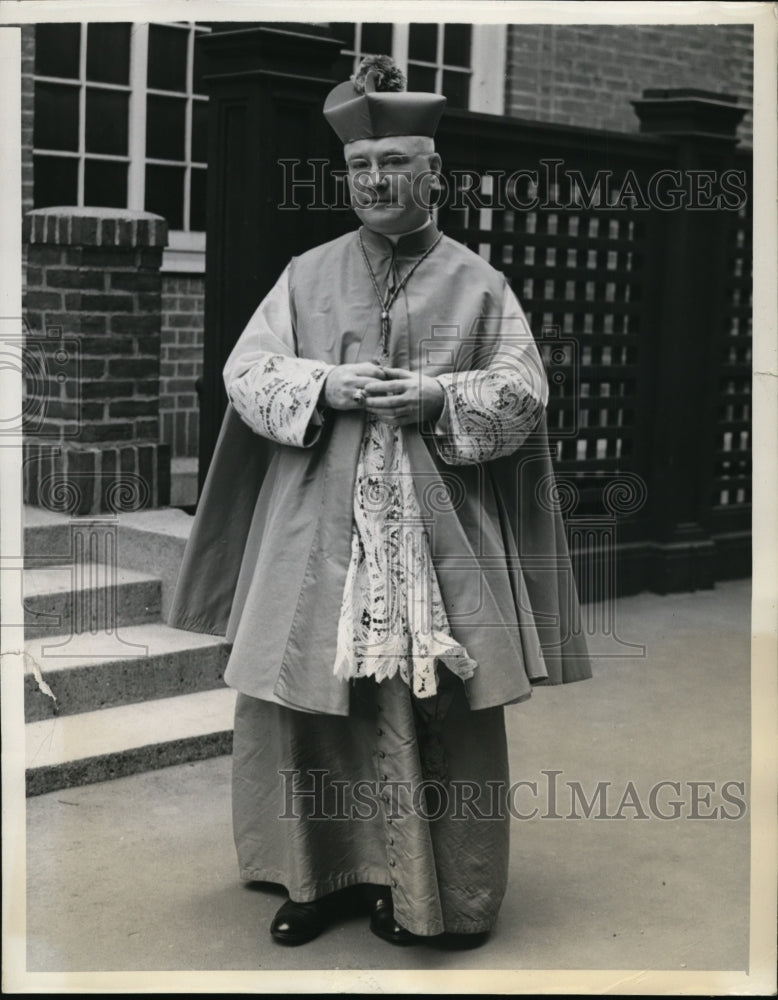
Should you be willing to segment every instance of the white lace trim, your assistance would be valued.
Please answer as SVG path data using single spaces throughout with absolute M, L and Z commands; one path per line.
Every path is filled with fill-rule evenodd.
M 343 679 L 373 676 L 378 682 L 398 674 L 417 697 L 430 697 L 438 691 L 437 660 L 465 681 L 473 675 L 477 665 L 451 636 L 409 462 L 403 443 L 402 431 L 368 416 L 358 460 L 355 484 L 352 545 L 339 622 L 334 674 Z

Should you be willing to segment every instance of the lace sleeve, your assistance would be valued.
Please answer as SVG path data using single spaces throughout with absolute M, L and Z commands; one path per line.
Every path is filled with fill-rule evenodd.
M 316 442 L 322 430 L 322 417 L 319 404 L 324 382 L 332 366 L 323 362 L 298 357 L 295 348 L 295 338 L 289 302 L 289 271 L 288 267 L 254 313 L 235 346 L 224 368 L 224 383 L 230 402 L 246 424 L 258 434 L 285 445 L 308 447 Z
M 242 418 L 256 433 L 286 445 L 307 447 L 316 442 L 321 432 L 322 420 L 317 407 L 323 384 L 330 366 L 308 360 L 271 354 L 254 364 L 242 375 L 231 382 L 228 391 L 230 401 Z
M 548 386 L 542 361 L 521 307 L 506 282 L 501 314 L 487 361 L 468 370 L 443 373 L 437 377 L 445 393 L 444 409 L 435 426 L 435 446 L 441 458 L 449 464 L 475 464 L 504 456 L 516 450 L 537 425 L 548 399 Z

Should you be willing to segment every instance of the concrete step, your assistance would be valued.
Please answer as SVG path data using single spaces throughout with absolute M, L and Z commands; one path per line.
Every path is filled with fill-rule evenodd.
M 44 636 L 110 632 L 119 627 L 158 620 L 161 612 L 161 583 L 158 577 L 144 572 L 122 568 L 110 563 L 81 562 L 71 565 L 24 569 L 25 635 L 29 638 Z
M 228 753 L 231 749 L 235 691 L 223 688 L 34 722 L 26 724 L 27 795 L 32 796 L 64 788 L 83 785 Z
M 74 517 L 30 506 L 24 506 L 24 555 L 27 568 L 89 562 L 115 562 L 119 565 L 142 572 L 153 570 L 162 582 L 162 619 L 166 618 L 171 604 L 187 540 L 194 520 L 191 515 L 173 507 L 100 516 Z
M 30 639 L 25 643 L 27 670 L 25 678 L 25 720 L 31 723 L 56 716 L 65 716 L 221 687 L 230 647 L 223 638 L 175 629 L 160 623 L 123 626 L 114 632 Z M 44 692 L 38 682 L 39 677 L 55 697 Z

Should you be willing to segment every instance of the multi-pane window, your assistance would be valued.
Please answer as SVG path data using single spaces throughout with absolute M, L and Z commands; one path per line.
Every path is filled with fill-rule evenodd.
M 432 91 L 445 94 L 451 107 L 469 108 L 470 104 L 471 77 L 473 73 L 472 60 L 472 25 L 419 23 L 405 24 L 377 23 L 333 23 L 335 34 L 344 41 L 344 67 L 348 73 L 353 72 L 364 55 L 390 54 L 406 73 L 409 90 Z
M 163 215 L 169 222 L 172 246 L 187 244 L 186 234 L 203 233 L 205 226 L 206 129 L 207 97 L 199 91 L 196 34 L 209 29 L 189 23 L 163 24 L 95 23 L 83 24 L 40 24 L 36 26 L 34 143 L 34 202 L 37 208 L 52 205 L 77 205 L 145 209 Z
M 36 29 L 34 144 L 34 189 L 36 206 L 61 204 L 127 207 L 128 194 L 131 25 L 115 23 L 41 24 Z
M 172 230 L 201 231 L 205 228 L 206 129 L 207 97 L 196 92 L 197 67 L 196 63 L 195 26 L 186 24 L 150 24 L 148 28 L 148 51 L 146 99 L 145 158 L 145 208 L 166 217 Z
M 409 25 L 408 48 L 408 89 L 433 91 L 444 94 L 448 99 L 449 107 L 469 108 L 469 97 L 471 70 L 472 25 L 468 24 L 444 24 L 414 23 Z

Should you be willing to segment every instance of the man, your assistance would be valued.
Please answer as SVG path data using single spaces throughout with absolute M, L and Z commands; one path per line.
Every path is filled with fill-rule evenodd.
M 532 683 L 555 683 L 590 676 L 585 647 L 570 627 L 577 606 L 561 518 L 543 499 L 553 481 L 543 426 L 548 384 L 523 312 L 501 273 L 437 230 L 428 210 L 441 165 L 432 140 L 446 100 L 438 95 L 405 92 L 401 74 L 385 56 L 364 60 L 356 77 L 331 91 L 323 112 L 343 142 L 358 230 L 293 259 L 247 325 L 224 367 L 229 406 L 186 553 L 170 622 L 178 627 L 225 633 L 233 647 L 224 680 L 237 689 L 233 760 L 233 817 L 241 877 L 284 884 L 290 895 L 270 927 L 278 943 L 301 944 L 325 929 L 332 893 L 351 886 L 372 887 L 371 930 L 396 945 L 444 935 L 462 945 L 480 943 L 493 926 L 505 891 L 508 856 L 508 769 L 503 706 L 530 697 Z M 275 443 L 268 466 L 257 435 Z

